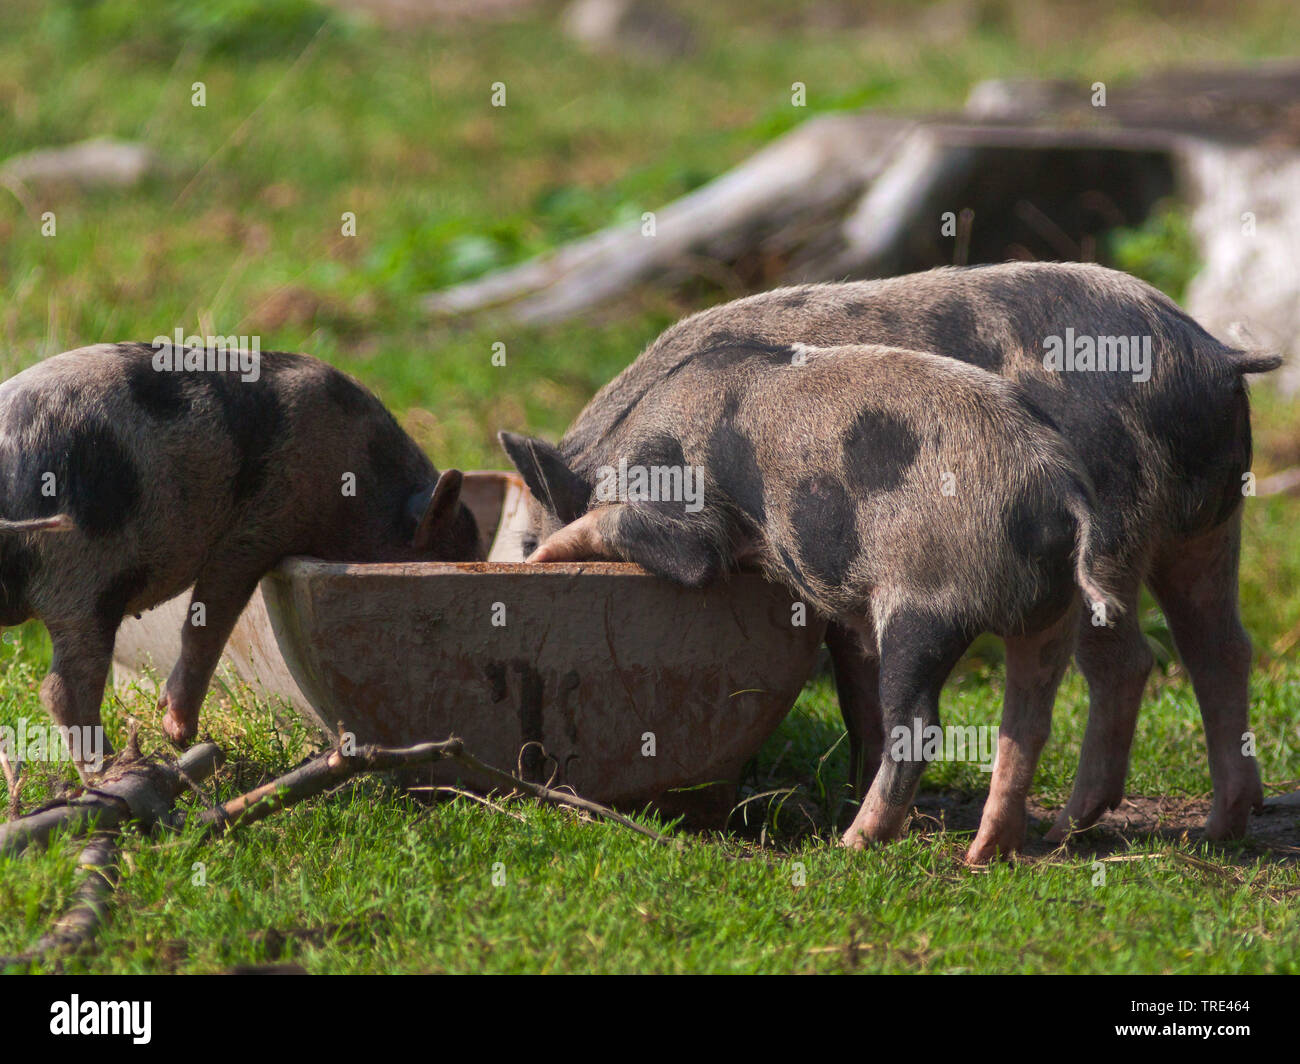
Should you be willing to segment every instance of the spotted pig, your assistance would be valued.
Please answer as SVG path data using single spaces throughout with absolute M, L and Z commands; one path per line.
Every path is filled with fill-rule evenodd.
M 1081 596 L 1103 623 L 1120 609 L 1107 588 L 1107 559 L 1097 548 L 1090 477 L 1069 446 L 1013 382 L 969 365 L 927 353 L 866 345 L 823 348 L 723 340 L 644 389 L 631 409 L 583 449 L 579 462 L 541 441 L 504 434 L 501 440 L 538 500 L 573 520 L 543 540 L 532 562 L 619 557 L 688 586 L 702 586 L 742 564 L 754 564 L 817 610 L 881 651 L 880 704 L 886 726 L 909 730 L 937 726 L 939 693 L 951 669 L 976 636 L 988 630 L 1004 636 L 1017 671 L 1008 683 L 997 762 L 981 829 L 968 855 L 973 862 L 1019 847 L 1026 827 L 1026 795 L 1049 727 L 1054 693 L 1072 649 Z M 856 843 L 893 839 L 905 824 L 923 766 L 919 761 L 884 759 L 849 834 Z M 664 490 L 618 498 L 610 470 L 645 470 L 671 488 L 673 469 L 690 470 L 704 483 L 700 500 L 666 498 Z
M 635 413 L 647 393 L 692 364 L 724 367 L 728 344 L 831 345 L 873 343 L 936 352 L 1013 380 L 1078 453 L 1097 491 L 1096 540 L 1114 567 L 1113 586 L 1125 609 L 1110 627 L 1081 622 L 1075 659 L 1090 686 L 1090 711 L 1074 791 L 1048 837 L 1059 840 L 1073 829 L 1086 827 L 1121 801 L 1139 706 L 1153 659 L 1138 622 L 1137 602 L 1144 582 L 1159 601 L 1196 691 L 1204 723 L 1215 798 L 1205 828 L 1212 839 L 1240 836 L 1263 796 L 1258 769 L 1242 738 L 1248 730 L 1248 684 L 1252 650 L 1237 607 L 1243 485 L 1251 466 L 1251 435 L 1245 375 L 1275 369 L 1277 356 L 1233 349 L 1213 338 L 1166 296 L 1142 281 L 1115 270 L 1088 264 L 1010 263 L 1000 265 L 945 269 L 881 280 L 784 288 L 729 303 L 686 318 L 666 331 L 626 370 L 602 389 L 571 426 L 558 448 L 568 464 L 585 473 L 603 438 Z M 878 697 L 879 651 L 849 630 L 832 624 L 828 637 L 860 787 L 869 784 L 883 748 Z M 1056 357 L 1067 340 L 1086 341 L 1094 347 L 1093 363 Z M 1101 354 L 1121 341 L 1138 349 L 1097 369 Z M 561 495 L 561 513 L 546 516 L 552 527 L 580 513 Z
M 183 630 L 181 653 L 160 697 L 167 736 L 181 745 L 195 736 L 200 707 L 227 637 L 262 575 L 288 554 L 352 561 L 475 560 L 479 550 L 474 518 L 459 499 L 461 474 L 453 469 L 440 474 L 377 399 L 351 378 L 312 357 L 276 352 L 260 353 L 260 376 L 250 381 L 236 369 L 161 369 L 150 344 L 102 344 L 50 357 L 0 386 L 0 626 L 42 619 L 53 640 L 53 664 L 41 688 L 41 700 L 61 728 L 96 728 L 117 628 L 125 615 L 147 609 L 193 586 L 191 612 Z M 196 367 L 217 364 L 208 358 L 191 360 Z

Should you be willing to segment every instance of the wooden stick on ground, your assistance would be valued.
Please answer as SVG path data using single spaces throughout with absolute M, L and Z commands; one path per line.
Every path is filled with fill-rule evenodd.
M 1257 495 L 1264 496 L 1291 493 L 1300 493 L 1300 466 L 1294 466 L 1257 482 Z
M 48 955 L 73 953 L 91 944 L 108 917 L 113 894 L 119 878 L 119 849 L 117 832 L 99 832 L 94 834 L 78 858 L 81 881 L 73 895 L 73 903 L 42 938 L 23 954 L 9 958 L 0 958 L 0 968 L 30 964 Z
M 265 818 L 289 806 L 320 794 L 349 778 L 369 772 L 399 769 L 446 760 L 452 761 L 504 788 L 529 795 L 540 800 L 577 808 L 623 826 L 660 844 L 679 844 L 675 840 L 637 823 L 608 807 L 584 798 L 524 780 L 482 762 L 464 750 L 461 739 L 451 738 L 441 742 L 432 742 L 398 748 L 364 745 L 347 754 L 341 746 L 326 752 L 283 776 L 252 791 L 201 813 L 199 819 L 207 836 L 216 836 Z
M 73 799 L 55 804 L 0 825 L 0 854 L 18 854 L 31 845 L 44 846 L 55 829 L 61 829 L 72 835 L 84 835 L 94 830 L 106 831 L 132 820 L 150 828 L 169 819 L 174 800 L 187 788 L 186 780 L 202 780 L 213 774 L 225 758 L 216 744 L 204 743 L 191 748 L 177 762 L 170 764 L 147 760 L 128 761 L 111 767 L 104 778 Z

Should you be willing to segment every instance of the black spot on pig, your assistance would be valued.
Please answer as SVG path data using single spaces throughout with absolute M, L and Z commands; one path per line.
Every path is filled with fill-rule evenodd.
M 710 435 L 708 446 L 710 468 L 714 477 L 736 507 L 758 527 L 765 521 L 764 480 L 758 466 L 752 440 L 735 426 L 738 400 L 733 395 L 727 401 Z
M 256 495 L 265 484 L 274 454 L 282 442 L 287 418 L 282 401 L 268 381 L 245 382 L 234 372 L 206 372 L 193 375 L 210 389 L 217 403 L 223 425 L 231 440 L 237 464 L 231 487 L 233 500 L 237 505 Z M 262 356 L 264 369 L 268 357 L 275 353 L 267 353 Z
M 678 471 L 676 475 L 668 475 L 651 473 L 652 479 L 657 483 L 661 497 L 654 505 L 663 512 L 678 516 L 687 516 L 686 506 L 692 501 L 686 497 L 686 476 L 687 462 L 679 440 L 666 434 L 661 434 L 642 441 L 634 447 L 630 464 L 644 466 L 649 472 L 657 468 L 661 470 Z M 702 481 L 695 478 L 693 486 L 695 491 L 702 489 Z M 667 497 L 663 496 L 664 490 L 673 493 Z
M 777 297 L 773 302 L 776 307 L 787 310 L 791 310 L 801 308 L 807 304 L 809 297 L 807 292 L 801 291 L 795 291 Z
M 868 315 L 871 308 L 869 304 L 858 302 L 851 302 L 844 305 L 843 309 L 846 315 L 854 319 L 860 319 Z
M 327 397 L 342 411 L 347 414 L 358 415 L 365 413 L 372 409 L 372 402 L 369 396 L 347 376 L 333 367 L 326 367 L 324 371 L 324 386 Z
M 708 535 L 691 515 L 683 515 L 656 503 L 637 503 L 620 506 L 617 524 L 611 539 L 620 556 L 641 565 L 652 573 L 688 587 L 702 587 L 713 581 L 723 569 L 723 561 Z
M 1187 489 L 1181 494 L 1197 504 L 1193 512 L 1176 517 L 1180 532 L 1199 531 L 1216 526 L 1228 518 L 1241 503 L 1242 475 L 1249 469 L 1251 454 L 1248 400 L 1241 380 L 1222 390 L 1226 401 L 1208 405 L 1194 389 L 1166 387 L 1149 396 L 1146 408 L 1153 434 L 1163 442 L 1171 475 Z
M 18 537 L 6 536 L 0 539 L 0 627 L 21 624 L 32 616 L 26 598 L 28 587 L 38 568 L 38 558 Z
M 662 466 L 685 469 L 686 461 L 680 442 L 677 438 L 666 434 L 662 434 L 647 439 L 635 447 L 636 463 L 648 466 Z
M 45 514 L 58 512 L 66 505 L 80 531 L 91 538 L 107 536 L 121 531 L 139 503 L 141 495 L 141 477 L 132 458 L 107 426 L 95 420 L 88 420 L 71 430 L 66 443 L 66 451 L 46 468 L 54 472 L 60 498 L 45 498 Z
M 149 360 L 138 359 L 131 361 L 126 372 L 128 388 L 132 399 L 145 413 L 158 420 L 175 420 L 189 413 L 192 407 L 192 396 L 185 373 L 156 370 Z
M 962 359 L 990 372 L 1000 373 L 1003 363 L 1003 351 L 999 346 L 982 342 L 979 337 L 979 318 L 969 300 L 958 297 L 951 297 L 939 302 L 934 306 L 928 328 L 928 341 L 926 349 L 940 352 L 954 350 L 962 350 Z
M 106 629 L 115 630 L 125 614 L 130 604 L 148 588 L 150 580 L 148 570 L 143 567 L 132 567 L 114 576 L 96 597 L 94 608 L 94 616 Z
M 917 457 L 920 445 L 915 431 L 904 421 L 889 412 L 868 410 L 861 412 L 846 432 L 843 443 L 846 470 L 850 483 L 855 491 L 863 493 L 892 490 L 898 486 Z
M 1021 618 L 1022 630 L 1032 630 L 1050 623 L 1067 607 L 1075 592 L 1072 559 L 1076 536 L 1075 520 L 1057 499 L 1040 499 L 1021 492 L 1006 505 L 1001 515 L 1002 528 L 1013 549 L 1022 557 L 1033 563 L 1037 574 L 1035 601 L 1027 606 L 1025 615 Z
M 1004 507 L 1001 517 L 1003 531 L 1016 553 L 1023 557 L 1034 558 L 1051 555 L 1068 556 L 1073 548 L 1075 533 L 1075 521 L 1064 508 L 1054 500 L 1044 500 L 1021 491 Z
M 1088 405 L 1086 414 L 1063 420 L 1063 431 L 1085 462 L 1098 497 L 1114 501 L 1111 506 L 1141 497 L 1143 477 L 1151 474 L 1144 471 L 1143 457 L 1138 453 L 1138 441 L 1131 430 L 1115 411 Z
M 841 584 L 860 548 L 856 522 L 856 507 L 846 488 L 839 480 L 827 477 L 815 477 L 802 480 L 797 487 L 792 502 L 791 519 L 797 538 L 799 555 L 803 569 L 826 585 L 837 586 Z

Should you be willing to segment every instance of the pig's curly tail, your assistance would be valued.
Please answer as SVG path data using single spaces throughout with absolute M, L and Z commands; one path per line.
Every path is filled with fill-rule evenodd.
M 1094 495 L 1090 488 L 1076 479 L 1071 478 L 1072 490 L 1067 493 L 1065 503 L 1076 524 L 1075 581 L 1085 597 L 1085 602 L 1099 622 L 1109 626 L 1124 612 L 1122 604 L 1115 594 L 1107 588 L 1105 576 L 1100 572 L 1099 557 L 1095 548 L 1093 515 Z
M 42 532 L 51 532 L 58 533 L 75 531 L 77 526 L 70 515 L 63 514 L 46 517 L 23 520 L 10 520 L 0 519 L 0 533 L 12 533 L 16 534 Z

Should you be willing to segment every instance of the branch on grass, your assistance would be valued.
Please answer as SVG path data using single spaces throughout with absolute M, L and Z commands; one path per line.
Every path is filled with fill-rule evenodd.
M 119 758 L 103 777 L 70 800 L 54 804 L 0 825 L 0 855 L 20 853 L 30 845 L 44 846 L 56 830 L 72 836 L 84 836 L 93 830 L 108 831 L 132 820 L 147 830 L 170 819 L 172 805 L 191 781 L 203 780 L 214 773 L 224 760 L 223 752 L 214 744 L 204 743 L 191 748 L 175 763 Z
M 276 780 L 198 815 L 205 835 L 216 836 L 261 820 L 285 808 L 322 793 L 350 778 L 371 772 L 401 769 L 443 761 L 454 762 L 505 789 L 526 794 L 543 801 L 573 807 L 618 824 L 661 844 L 678 844 L 675 840 L 637 823 L 608 807 L 581 797 L 522 779 L 482 762 L 464 750 L 461 740 L 453 738 L 440 742 L 432 742 L 398 748 L 364 745 L 346 753 L 342 745 L 324 753 Z
M 498 307 L 517 321 L 541 323 L 567 319 L 619 295 L 646 280 L 703 260 L 731 263 L 756 249 L 791 256 L 797 264 L 812 236 L 836 229 L 845 212 L 896 154 L 896 144 L 915 126 L 911 119 L 868 113 L 846 112 L 815 117 L 765 147 L 731 171 L 657 211 L 654 239 L 647 239 L 641 222 L 613 226 L 529 261 L 424 297 L 423 306 L 431 314 L 456 316 Z
M 43 937 L 28 951 L 13 958 L 0 958 L 0 968 L 32 964 L 45 957 L 78 952 L 92 943 L 109 916 L 112 898 L 119 878 L 119 854 L 118 837 L 115 832 L 102 832 L 94 834 L 77 859 L 81 880 L 73 895 L 73 903 Z
M 462 749 L 451 758 L 464 767 L 491 779 L 497 784 L 528 794 L 537 799 L 578 809 L 620 825 L 646 837 L 659 844 L 681 846 L 679 841 L 639 824 L 609 807 L 570 793 L 522 780 L 497 768 L 487 765 Z
M 1267 496 L 1279 494 L 1300 493 L 1300 466 L 1294 466 L 1268 477 L 1258 482 L 1256 490 L 1258 495 Z

